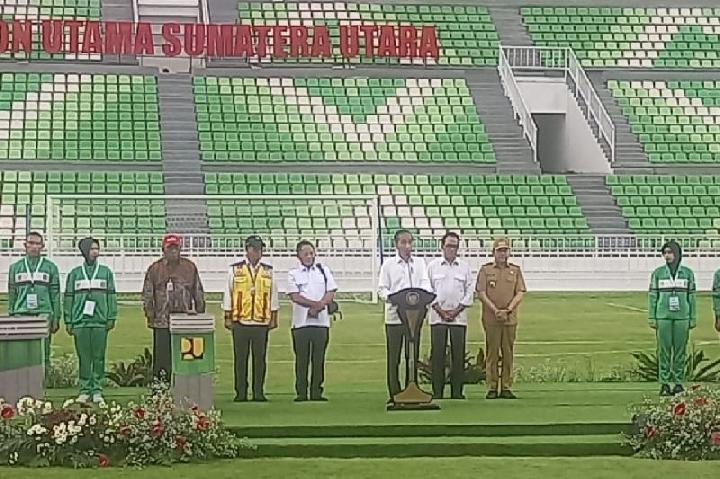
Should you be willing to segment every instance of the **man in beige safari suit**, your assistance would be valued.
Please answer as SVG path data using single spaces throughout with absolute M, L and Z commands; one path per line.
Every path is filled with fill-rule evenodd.
M 497 238 L 493 245 L 494 260 L 482 266 L 477 276 L 476 291 L 483 305 L 482 321 L 486 339 L 486 378 L 488 386 L 487 399 L 517 399 L 512 391 L 513 349 L 517 326 L 517 309 L 526 291 L 526 287 L 521 270 L 518 266 L 508 262 L 510 251 L 510 241 L 506 238 Z M 498 372 L 500 360 L 502 364 L 500 382 Z M 499 395 L 498 386 L 501 386 Z

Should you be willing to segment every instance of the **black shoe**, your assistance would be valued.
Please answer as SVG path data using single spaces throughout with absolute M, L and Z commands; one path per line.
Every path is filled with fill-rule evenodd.
M 499 398 L 504 399 L 517 399 L 517 397 L 511 390 L 507 389 L 508 390 L 502 390 L 500 394 L 499 393 Z
M 443 399 L 443 395 L 441 394 L 433 394 L 432 397 L 433 400 L 439 400 Z
M 670 387 L 668 384 L 662 384 L 660 390 L 660 396 L 671 396 L 672 394 Z
M 309 399 L 305 396 L 297 396 L 296 398 L 295 396 L 294 402 L 304 402 L 308 400 Z
M 467 398 L 462 394 L 457 394 L 459 395 L 453 395 L 452 394 L 451 399 L 456 400 L 463 400 Z
M 489 390 L 486 395 L 486 399 L 496 399 L 498 398 L 498 394 L 496 390 Z
M 248 397 L 237 394 L 234 399 L 233 401 L 236 402 L 247 402 L 247 398 Z
M 261 396 L 257 396 L 253 397 L 253 401 L 256 402 L 266 402 L 268 401 L 266 397 L 263 395 Z
M 310 401 L 324 402 L 328 402 L 328 400 L 326 397 L 320 396 L 315 396 L 310 398 Z
M 680 384 L 676 384 L 673 389 L 672 392 L 673 395 L 675 395 L 683 393 L 685 391 L 684 387 Z

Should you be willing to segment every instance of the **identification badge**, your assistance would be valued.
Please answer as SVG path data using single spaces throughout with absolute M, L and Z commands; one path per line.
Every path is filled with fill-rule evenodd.
M 169 292 L 173 292 L 174 290 L 174 286 L 172 281 L 168 281 L 166 285 L 166 291 Z
M 679 297 L 677 296 L 670 296 L 669 300 L 669 304 L 668 307 L 670 312 L 676 312 L 680 311 L 680 304 Z
M 96 302 L 88 300 L 84 303 L 83 315 L 89 316 L 93 316 L 95 310 Z
M 38 308 L 38 295 L 34 293 L 28 293 L 26 299 L 26 305 L 28 310 L 33 310 Z

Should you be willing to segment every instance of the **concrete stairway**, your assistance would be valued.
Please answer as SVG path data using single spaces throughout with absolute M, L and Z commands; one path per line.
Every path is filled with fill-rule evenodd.
M 103 0 L 101 3 L 101 13 L 103 21 L 134 21 L 132 0 Z M 138 62 L 136 57 L 132 55 L 103 55 L 102 63 L 115 65 L 119 64 L 126 65 L 137 65 Z
M 510 174 L 540 174 L 539 165 L 533 161 L 532 151 L 523 134 L 522 128 L 514 117 L 512 105 L 509 99 L 505 96 L 497 70 L 481 70 L 471 71 L 467 70 L 465 76 L 480 117 L 485 126 L 489 138 L 493 145 L 496 156 L 498 172 Z
M 527 29 L 523 23 L 520 13 L 519 7 L 490 7 L 488 10 L 499 36 L 501 45 L 514 46 L 531 46 L 532 42 Z
M 616 128 L 616 155 L 615 166 L 619 167 L 624 166 L 641 166 L 650 167 L 647 157 L 637 137 L 631 130 L 627 119 L 606 86 L 604 77 L 601 72 L 588 71 L 587 73 Z
M 593 233 L 599 235 L 627 235 L 632 234 L 628 226 L 605 183 L 605 177 L 601 175 L 568 175 L 567 179 L 575 194 L 579 205 Z
M 165 193 L 169 195 L 200 195 L 204 193 L 204 184 L 200 160 L 192 93 L 191 74 L 159 74 L 158 79 L 159 101 L 162 137 L 163 159 L 163 169 L 165 181 Z M 208 233 L 206 201 L 200 199 L 193 200 L 167 200 L 166 205 L 167 224 L 170 231 L 181 233 Z

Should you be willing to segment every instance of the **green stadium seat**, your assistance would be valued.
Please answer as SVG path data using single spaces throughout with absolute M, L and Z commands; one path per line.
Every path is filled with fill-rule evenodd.
M 199 76 L 192 78 L 198 125 L 201 156 L 204 161 L 269 161 L 268 151 L 273 156 L 272 161 L 295 162 L 357 161 L 362 162 L 386 161 L 419 162 L 423 161 L 495 163 L 495 155 L 464 79 L 430 78 L 384 79 L 368 78 L 235 78 Z M 246 155 L 232 157 L 225 154 L 228 144 L 239 141 Z M 212 109 L 222 105 L 228 114 L 213 117 Z
M 621 89 L 617 81 L 610 80 L 608 87 L 619 104 L 639 97 L 653 104 L 647 107 L 645 102 L 631 102 L 624 110 L 632 130 L 637 133 L 653 126 L 653 134 L 638 134 L 650 162 L 665 163 L 711 163 L 720 162 L 720 128 L 717 124 L 717 100 L 720 90 L 720 82 L 710 80 L 701 82 L 667 81 L 624 81 Z M 691 185 L 700 186 L 700 177 L 693 177 Z M 637 181 L 651 181 L 651 177 L 638 176 Z
M 714 53 L 720 46 L 720 39 L 715 28 L 718 12 L 711 9 L 689 8 L 649 8 L 603 9 L 599 11 L 582 8 L 572 15 L 564 15 L 564 7 L 549 7 L 547 12 L 540 13 L 526 9 L 521 10 L 522 19 L 534 44 L 540 46 L 572 47 L 584 66 L 601 67 L 652 67 L 681 69 L 698 68 L 719 68 L 720 57 Z M 624 81 L 612 80 L 611 89 L 624 89 Z M 550 63 L 552 58 L 545 60 Z M 667 33 L 672 28 L 672 34 Z
M 64 20 L 101 20 L 101 0 L 0 0 L 0 13 L 5 21 L 13 20 L 38 22 L 40 18 L 48 18 Z M 20 61 L 26 60 L 55 61 L 86 61 L 90 60 L 97 61 L 102 59 L 101 54 L 69 53 L 64 52 L 54 53 L 47 53 L 42 47 L 41 35 L 34 31 L 31 37 L 32 47 L 29 53 L 23 51 L 13 52 L 9 49 L 0 54 L 0 59 Z M 84 25 L 81 23 L 79 30 L 81 40 L 84 34 Z M 36 78 L 38 74 L 32 73 L 28 75 L 32 79 Z
M 278 173 L 259 176 L 250 174 L 238 179 L 248 182 L 262 181 L 265 186 L 279 186 L 285 181 L 301 181 L 304 190 L 328 191 L 328 195 L 347 190 L 361 182 L 367 189 L 366 194 L 380 197 L 381 229 L 385 238 L 392 235 L 396 229 L 403 227 L 434 237 L 441 236 L 448 229 L 455 229 L 465 234 L 496 235 L 500 234 L 531 235 L 563 234 L 584 237 L 591 233 L 578 206 L 573 193 L 564 177 L 524 176 L 488 176 L 480 177 L 456 176 L 399 175 L 309 174 Z M 289 200 L 282 209 L 274 205 L 272 198 L 255 201 L 251 210 L 242 199 L 221 199 L 208 208 L 209 225 L 212 234 L 232 234 L 237 232 L 230 218 L 243 228 L 249 228 L 260 234 L 268 234 L 270 229 L 292 236 L 300 230 L 314 237 L 324 238 L 329 234 L 337 234 L 357 238 L 371 234 L 371 217 L 366 202 L 361 201 L 353 206 L 352 200 L 337 200 L 326 204 L 319 200 Z M 207 173 L 205 177 L 205 192 L 214 195 L 224 178 L 221 174 Z M 525 205 L 518 199 L 519 191 L 526 192 L 529 185 L 541 186 L 538 196 L 533 196 L 533 204 Z M 476 188 L 486 188 L 487 183 L 491 190 L 487 196 L 477 197 Z M 548 191 L 541 189 L 544 182 Z M 431 248 L 438 246 L 432 242 Z
M 0 177 L 0 236 L 13 238 L 17 241 L 24 239 L 26 220 L 25 215 L 29 208 L 31 227 L 45 232 L 50 225 L 45 224 L 46 194 L 82 194 L 95 195 L 114 194 L 127 188 L 149 194 L 163 194 L 162 173 L 123 173 L 121 178 L 117 173 L 63 171 L 37 172 L 4 171 Z M 56 232 L 61 233 L 106 235 L 123 233 L 129 235 L 144 233 L 161 234 L 165 232 L 165 209 L 163 200 L 144 200 L 129 198 L 123 200 L 121 209 L 116 200 L 95 198 L 91 200 L 78 197 L 55 200 L 61 207 L 53 227 Z M 91 180 L 95 191 L 87 190 Z
M 411 24 L 416 25 L 431 24 L 435 26 L 440 46 L 439 58 L 426 63 L 461 67 L 474 66 L 492 66 L 497 64 L 497 52 L 499 38 L 486 7 L 459 5 L 449 6 L 447 12 L 436 12 L 430 9 L 423 9 L 411 4 L 390 4 L 384 5 L 360 3 L 324 3 L 319 9 L 311 3 L 293 2 L 243 2 L 238 5 L 238 17 L 240 22 L 258 25 L 296 22 L 302 19 L 312 19 L 309 25 L 322 25 L 327 27 L 333 49 L 331 58 L 318 58 L 250 58 L 251 62 L 316 63 L 333 63 L 341 59 L 340 44 L 340 24 L 344 19 L 353 18 L 362 23 L 383 24 Z M 372 58 L 358 56 L 344 61 L 357 64 L 425 64 L 417 60 L 376 57 Z M 334 84 L 308 79 L 307 86 L 324 86 L 330 89 Z M 392 80 L 387 80 L 381 86 L 393 86 Z
M 715 176 L 685 176 L 661 175 L 654 177 L 643 177 L 626 175 L 606 176 L 606 182 L 631 230 L 638 234 L 665 234 L 674 233 L 686 235 L 696 235 L 717 234 L 720 230 L 720 224 L 715 224 L 714 220 L 719 217 L 720 188 L 714 188 Z M 658 185 L 652 187 L 650 193 L 642 188 L 642 182 L 657 181 Z
M 157 86 L 156 78 L 150 75 L 46 73 L 36 74 L 6 72 L 0 74 L 0 113 L 13 111 L 13 116 L 22 113 L 25 120 L 18 122 L 0 121 L 0 160 L 25 160 L 150 161 L 161 161 Z

